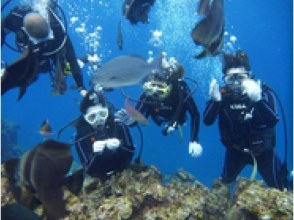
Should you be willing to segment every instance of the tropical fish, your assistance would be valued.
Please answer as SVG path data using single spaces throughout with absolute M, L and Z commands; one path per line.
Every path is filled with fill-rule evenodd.
M 25 93 L 27 88 L 30 84 L 36 80 L 38 74 L 39 62 L 38 56 L 33 53 L 31 47 L 30 47 L 21 55 L 22 56 L 13 63 L 5 68 L 4 72 L 1 77 L 1 95 L 3 95 L 8 91 L 16 87 L 19 87 L 19 91 L 18 100 L 22 98 Z
M 150 63 L 146 62 L 142 57 L 126 55 L 117 57 L 112 60 L 108 62 L 97 71 L 92 77 L 91 82 L 93 86 L 100 86 L 104 88 L 116 88 L 134 85 L 136 84 L 140 84 L 151 74 L 156 72 L 160 73 L 162 70 L 162 53 L 154 62 Z
M 226 214 L 223 220 L 258 220 L 258 216 L 256 214 L 249 210 L 244 208 L 232 207 Z
M 122 50 L 123 48 L 123 39 L 122 32 L 121 23 L 121 19 L 118 24 L 117 37 L 117 43 L 119 50 Z
M 148 23 L 148 14 L 152 5 L 153 6 L 154 2 L 155 4 L 155 0 L 124 0 L 122 8 L 123 10 L 123 15 L 134 25 L 138 23 L 139 22 L 144 23 Z
M 81 190 L 83 179 L 83 169 L 79 170 L 71 176 L 66 176 L 70 169 L 73 159 L 71 151 L 71 145 L 56 141 L 51 139 L 39 144 L 31 150 L 26 153 L 19 159 L 11 159 L 4 163 L 4 169 L 10 185 L 13 195 L 18 203 L 32 209 L 34 209 L 37 205 L 42 204 L 44 207 L 45 214 L 48 219 L 59 219 L 68 214 L 63 197 L 63 193 L 62 186 L 67 186 L 70 191 L 76 196 Z
M 196 45 L 204 46 L 204 50 L 199 54 L 194 57 L 198 59 L 207 56 L 214 56 L 220 53 L 223 45 L 224 37 L 224 0 L 200 0 L 200 2 L 197 10 L 199 15 L 204 15 L 204 17 L 201 21 L 196 24 L 191 33 L 191 37 Z
M 140 123 L 144 125 L 148 125 L 149 124 L 148 121 L 144 115 L 137 110 L 129 103 L 128 98 L 126 98 L 125 103 L 125 108 L 129 116 L 131 116 L 135 121 Z
M 1 219 L 8 220 L 41 220 L 41 217 L 40 217 L 31 210 L 17 203 L 11 203 L 13 204 L 8 204 L 1 207 Z
M 42 136 L 45 138 L 48 138 L 51 134 L 52 136 L 52 129 L 50 125 L 49 120 L 44 120 L 41 125 L 39 132 L 41 135 Z

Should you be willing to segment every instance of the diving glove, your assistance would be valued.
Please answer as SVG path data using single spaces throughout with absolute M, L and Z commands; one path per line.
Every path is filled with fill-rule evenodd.
M 105 142 L 106 147 L 110 150 L 116 150 L 120 145 L 120 140 L 116 138 L 108 138 L 110 139 L 106 139 Z
M 190 142 L 189 145 L 189 154 L 193 157 L 198 157 L 202 155 L 203 149 L 202 147 L 198 142 L 194 141 L 192 142 Z
M 165 136 L 167 136 L 169 133 L 174 131 L 177 125 L 177 122 L 175 122 L 171 125 L 169 125 L 164 129 L 162 130 L 162 134 Z
M 95 141 L 93 144 L 93 152 L 98 153 L 102 153 L 105 147 L 105 143 L 106 145 L 105 141 Z
M 119 122 L 126 125 L 127 126 L 133 125 L 135 122 L 135 120 L 127 113 L 126 109 L 122 109 L 118 111 L 114 114 L 115 116 L 115 121 L 118 122 Z
M 251 79 L 248 79 L 243 81 L 242 86 L 247 95 L 251 101 L 256 102 L 260 101 L 262 97 L 262 91 L 260 83 L 260 81 L 257 81 L 257 82 Z
M 217 102 L 221 101 L 221 95 L 219 87 L 219 85 L 216 80 L 216 79 L 213 78 L 211 81 L 209 89 L 209 94 L 211 98 L 213 101 L 217 101 Z
M 79 92 L 82 97 L 85 97 L 87 94 L 87 90 L 83 88 L 81 88 L 80 87 Z

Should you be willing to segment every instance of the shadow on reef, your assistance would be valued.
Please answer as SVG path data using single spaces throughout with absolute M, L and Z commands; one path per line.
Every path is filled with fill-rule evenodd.
M 19 125 L 8 121 L 3 119 L 1 119 L 1 161 L 2 163 L 9 159 L 18 157 L 23 153 L 18 145 L 18 135 Z
M 240 179 L 238 182 L 236 192 L 232 201 L 230 201 L 229 191 L 227 187 L 221 183 L 218 179 L 214 181 L 212 188 L 210 189 L 194 179 L 192 175 L 181 169 L 167 181 L 165 177 L 153 166 L 132 165 L 127 169 L 122 172 L 111 176 L 111 178 L 103 182 L 98 179 L 87 177 L 84 182 L 83 191 L 78 197 L 73 196 L 69 191 L 65 190 L 64 196 L 69 214 L 65 219 L 98 219 L 109 220 L 116 219 L 139 220 L 143 219 L 148 220 L 156 219 L 169 220 L 217 220 L 228 219 L 232 220 L 245 219 L 256 219 L 288 220 L 293 218 L 292 201 L 293 197 L 292 192 L 284 192 L 274 189 L 267 188 L 261 181 L 250 181 L 246 179 Z M 15 202 L 10 193 L 7 179 L 2 170 L 1 187 L 1 200 L 3 206 Z M 39 208 L 34 211 L 41 216 L 42 208 Z

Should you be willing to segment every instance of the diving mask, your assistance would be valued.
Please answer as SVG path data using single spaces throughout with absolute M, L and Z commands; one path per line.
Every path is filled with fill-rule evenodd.
M 144 82 L 143 88 L 147 96 L 152 96 L 157 99 L 164 99 L 169 96 L 169 95 L 171 91 L 171 85 L 166 84 L 168 83 L 157 81 L 149 81 L 145 83 Z
M 109 113 L 109 112 L 108 108 L 104 107 L 100 105 L 96 105 L 96 106 L 89 107 L 85 115 L 84 114 L 84 119 L 91 125 L 95 127 L 100 125 L 104 125 L 108 117 Z
M 249 78 L 249 73 L 245 68 L 241 67 L 242 68 L 230 68 L 227 72 L 223 79 L 224 79 L 224 82 L 229 85 L 240 85 L 243 81 L 244 80 Z

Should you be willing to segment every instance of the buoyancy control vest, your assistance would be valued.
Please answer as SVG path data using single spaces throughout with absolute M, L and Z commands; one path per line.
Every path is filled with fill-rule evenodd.
M 227 147 L 233 147 L 241 151 L 242 151 L 246 148 L 250 149 L 255 155 L 270 149 L 274 148 L 276 141 L 276 136 L 275 127 L 271 127 L 257 128 L 252 124 L 251 118 L 253 117 L 254 105 L 246 95 L 240 93 L 238 94 L 235 90 L 235 93 L 232 93 L 225 87 L 221 89 L 223 96 L 222 109 L 220 112 L 219 122 L 222 143 Z

